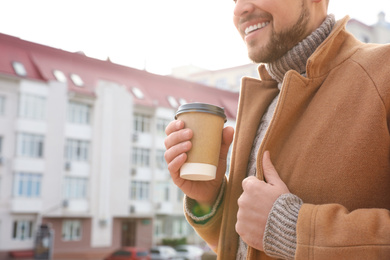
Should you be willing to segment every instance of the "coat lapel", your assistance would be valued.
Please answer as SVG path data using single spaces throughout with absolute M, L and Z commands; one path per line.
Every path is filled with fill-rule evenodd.
M 233 145 L 231 165 L 229 179 L 224 201 L 224 212 L 230 212 L 224 215 L 222 221 L 222 226 L 226 228 L 221 231 L 219 250 L 218 255 L 220 259 L 235 259 L 237 253 L 238 235 L 235 230 L 236 216 L 238 209 L 237 201 L 242 192 L 242 180 L 246 177 L 247 167 L 252 146 L 261 118 L 272 101 L 276 97 L 279 92 L 276 82 L 269 77 L 265 72 L 264 66 L 259 66 L 260 74 L 265 77 L 262 81 L 252 78 L 243 78 L 240 96 L 235 137 Z

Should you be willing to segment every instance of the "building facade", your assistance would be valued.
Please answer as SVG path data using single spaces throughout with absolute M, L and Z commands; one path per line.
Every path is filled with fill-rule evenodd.
M 385 44 L 390 43 L 390 23 L 386 21 L 385 13 L 381 11 L 378 15 L 378 20 L 375 24 L 371 25 L 365 24 L 356 19 L 352 19 L 348 22 L 346 27 L 348 31 L 349 31 L 358 39 L 363 42 L 368 43 L 374 43 Z
M 182 205 L 183 193 L 172 183 L 164 158 L 165 127 L 172 120 L 179 105 L 189 102 L 206 102 L 224 107 L 228 118 L 227 125 L 234 126 L 239 94 L 165 76 L 161 76 L 103 61 L 90 58 L 78 53 L 72 53 L 25 41 L 8 35 L 0 34 L 0 246 L 0 259 L 7 259 L 32 252 L 37 231 L 41 224 L 47 224 L 53 231 L 52 240 L 53 244 L 52 253 L 53 259 L 101 259 L 110 252 L 121 246 L 134 246 L 147 248 L 161 243 L 164 238 L 186 238 L 189 243 L 199 243 L 200 239 L 184 220 Z

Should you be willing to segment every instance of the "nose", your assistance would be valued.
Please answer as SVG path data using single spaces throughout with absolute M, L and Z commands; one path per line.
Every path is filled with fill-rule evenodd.
M 252 0 L 237 0 L 235 5 L 234 12 L 233 12 L 235 17 L 239 17 L 247 15 L 247 14 L 252 12 L 254 8 L 254 6 L 252 2 Z

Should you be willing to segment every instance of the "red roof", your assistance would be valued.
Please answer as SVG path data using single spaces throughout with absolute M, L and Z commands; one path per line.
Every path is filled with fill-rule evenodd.
M 79 53 L 73 53 L 42 45 L 22 40 L 18 38 L 0 33 L 0 73 L 12 76 L 22 77 L 15 73 L 12 64 L 15 60 L 23 64 L 27 73 L 26 78 L 36 80 L 47 81 L 56 80 L 53 73 L 54 70 L 60 70 L 66 75 L 67 79 L 68 88 L 70 92 L 75 92 L 86 95 L 95 95 L 95 88 L 99 80 L 111 81 L 127 87 L 130 92 L 132 87 L 136 87 L 141 90 L 144 95 L 143 99 L 134 98 L 134 103 L 147 106 L 159 106 L 172 108 L 168 101 L 167 97 L 172 96 L 178 101 L 183 98 L 186 102 L 204 102 L 224 107 L 228 118 L 235 118 L 237 111 L 238 93 L 232 92 L 210 87 L 204 85 L 167 76 L 158 75 L 144 71 L 116 64 L 109 61 L 104 61 L 91 58 Z M 75 85 L 70 78 L 70 74 L 76 74 L 80 76 L 84 83 L 84 87 L 79 87 Z

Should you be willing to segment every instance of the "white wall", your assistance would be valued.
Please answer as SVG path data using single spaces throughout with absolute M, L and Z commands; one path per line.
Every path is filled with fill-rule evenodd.
M 101 81 L 96 88 L 96 100 L 94 108 L 93 142 L 92 167 L 91 184 L 92 190 L 91 197 L 93 221 L 92 222 L 92 231 L 91 244 L 93 247 L 110 246 L 112 241 L 112 216 L 126 216 L 128 209 L 127 205 L 129 193 L 129 182 L 125 181 L 129 178 L 130 172 L 130 154 L 132 109 L 132 98 L 128 91 L 122 86 L 109 82 Z

